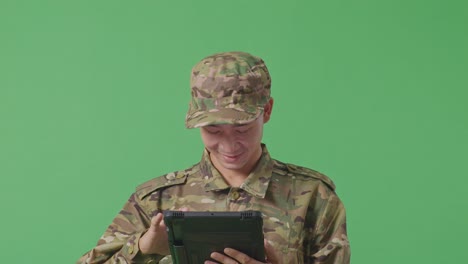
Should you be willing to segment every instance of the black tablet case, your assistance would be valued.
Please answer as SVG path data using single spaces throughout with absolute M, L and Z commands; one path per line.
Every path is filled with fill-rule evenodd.
M 173 259 L 173 263 L 180 264 L 199 264 L 211 259 L 209 255 L 213 252 L 223 252 L 224 248 L 232 248 L 240 251 L 262 262 L 265 260 L 263 233 L 262 229 L 263 223 L 261 212 L 257 211 L 223 212 L 192 212 L 170 211 L 164 211 L 164 220 L 167 227 L 170 250 Z

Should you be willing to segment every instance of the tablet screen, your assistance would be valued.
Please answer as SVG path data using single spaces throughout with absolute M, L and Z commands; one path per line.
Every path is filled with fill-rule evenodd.
M 210 254 L 213 252 L 223 252 L 224 248 L 232 248 L 242 252 L 253 258 L 263 262 L 265 258 L 263 236 L 263 222 L 261 212 L 257 211 L 221 212 L 192 212 L 170 211 L 164 211 L 164 220 L 167 227 L 170 248 L 173 262 L 179 264 L 193 264 L 204 263 L 205 260 L 210 260 Z

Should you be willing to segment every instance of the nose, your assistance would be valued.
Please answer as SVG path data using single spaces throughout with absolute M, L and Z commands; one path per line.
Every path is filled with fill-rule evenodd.
M 230 133 L 225 133 L 220 142 L 219 145 L 221 152 L 225 153 L 226 154 L 237 154 L 237 153 L 239 150 L 241 145 L 240 144 L 234 135 Z

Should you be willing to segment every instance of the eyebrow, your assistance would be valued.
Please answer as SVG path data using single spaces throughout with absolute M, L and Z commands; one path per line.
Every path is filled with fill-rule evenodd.
M 235 124 L 234 127 L 238 128 L 245 127 L 249 126 L 251 124 Z M 214 125 L 207 125 L 206 127 L 218 128 L 219 127 L 223 125 L 221 124 L 216 124 Z

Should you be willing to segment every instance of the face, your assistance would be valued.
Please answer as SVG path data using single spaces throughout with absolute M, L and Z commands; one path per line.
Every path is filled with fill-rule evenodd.
M 214 125 L 201 127 L 201 136 L 206 149 L 210 152 L 210 158 L 216 168 L 222 172 L 224 170 L 236 171 L 247 175 L 253 168 L 260 157 L 262 152 L 261 143 L 263 132 L 263 126 L 269 119 L 273 101 L 271 100 L 265 107 L 264 113 L 255 120 L 250 123 L 243 125 Z

